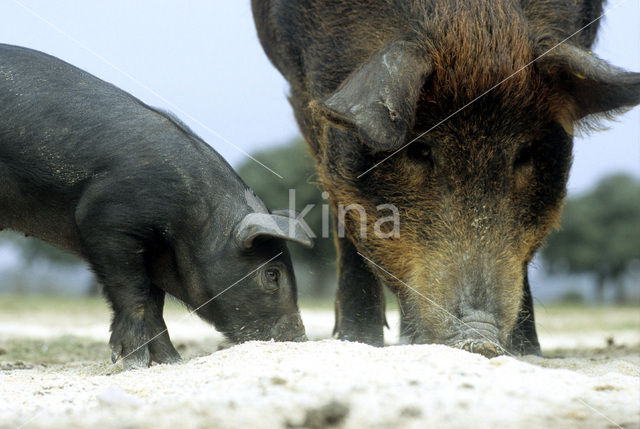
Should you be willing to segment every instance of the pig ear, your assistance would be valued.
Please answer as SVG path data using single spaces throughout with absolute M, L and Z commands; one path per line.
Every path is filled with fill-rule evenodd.
M 255 239 L 259 237 L 269 237 L 282 239 L 300 244 L 306 247 L 313 247 L 314 242 L 313 237 L 308 234 L 301 222 L 294 218 L 264 213 L 250 213 L 243 218 L 236 230 L 236 239 L 239 245 L 243 248 L 248 249 L 252 247 Z
M 273 210 L 271 213 L 274 215 L 292 218 L 296 219 L 299 213 L 297 211 L 290 209 L 280 209 L 278 210 Z
M 561 96 L 557 106 L 552 106 L 561 123 L 568 121 L 577 121 L 591 115 L 616 113 L 632 107 L 640 103 L 640 73 L 627 72 L 611 65 L 584 50 L 568 44 L 563 44 L 541 58 L 538 65 L 543 74 L 546 74 L 551 82 L 555 82 L 556 88 Z
M 420 55 L 416 46 L 408 42 L 398 41 L 375 53 L 371 58 L 344 81 L 337 91 L 323 101 L 312 103 L 312 107 L 320 111 L 330 122 L 339 127 L 357 130 L 365 142 L 374 152 L 395 150 L 403 145 L 409 131 L 413 125 L 416 107 L 424 81 L 431 71 L 431 64 L 424 56 Z

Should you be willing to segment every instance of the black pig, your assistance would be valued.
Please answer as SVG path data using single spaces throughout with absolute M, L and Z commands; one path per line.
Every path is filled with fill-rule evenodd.
M 617 69 L 589 53 L 603 8 L 599 0 L 251 0 L 259 37 L 269 58 L 290 83 L 292 105 L 301 130 L 315 158 L 319 176 L 336 210 L 357 203 L 366 210 L 366 222 L 356 210 L 345 214 L 346 237 L 339 237 L 339 283 L 336 301 L 336 332 L 339 338 L 382 344 L 384 316 L 382 285 L 387 284 L 397 294 L 404 312 L 403 332 L 411 341 L 443 343 L 491 356 L 506 352 L 540 353 L 526 268 L 537 250 L 559 218 L 570 166 L 574 128 L 640 103 L 640 74 Z M 382 237 L 374 231 L 380 218 L 376 206 L 392 203 L 400 213 L 400 237 Z
M 113 362 L 122 357 L 125 368 L 147 367 L 151 361 L 162 363 L 176 362 L 181 358 L 172 345 L 162 315 L 165 292 L 181 300 L 233 341 L 258 340 L 301 340 L 305 334 L 297 305 L 296 283 L 285 239 L 310 246 L 312 241 L 297 221 L 271 214 L 221 156 L 174 117 L 152 108 L 127 93 L 83 71 L 49 55 L 21 47 L 0 45 L 0 227 L 21 231 L 85 257 L 98 278 L 113 309 L 110 344 Z

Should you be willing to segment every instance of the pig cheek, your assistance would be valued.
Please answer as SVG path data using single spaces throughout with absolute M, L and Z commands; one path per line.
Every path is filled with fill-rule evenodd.
M 421 334 L 423 338 L 428 338 L 429 342 L 441 342 L 448 336 L 452 335 L 455 325 L 454 309 L 448 305 L 455 301 L 455 292 L 453 287 L 448 286 L 447 274 L 443 264 L 437 263 L 440 259 L 438 253 L 432 253 L 413 263 L 413 270 L 410 276 L 412 287 L 416 290 L 409 293 L 417 303 L 418 314 L 421 324 Z

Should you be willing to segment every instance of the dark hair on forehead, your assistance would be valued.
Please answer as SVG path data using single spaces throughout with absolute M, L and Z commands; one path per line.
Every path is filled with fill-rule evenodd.
M 507 101 L 511 100 L 520 105 L 534 100 L 534 69 L 528 65 L 534 58 L 534 50 L 526 20 L 521 9 L 513 0 L 478 1 L 468 0 L 443 0 L 435 2 L 414 2 L 414 17 L 419 17 L 413 22 L 412 37 L 425 53 L 425 57 L 433 63 L 433 71 L 426 88 L 426 96 L 441 104 L 449 101 L 459 107 L 484 93 L 500 83 L 493 91 Z

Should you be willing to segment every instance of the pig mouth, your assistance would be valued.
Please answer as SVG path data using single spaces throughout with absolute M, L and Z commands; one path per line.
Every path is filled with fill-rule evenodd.
M 488 358 L 496 357 L 504 354 L 505 350 L 501 345 L 499 328 L 494 324 L 483 320 L 470 320 L 465 318 L 459 326 L 459 333 L 448 339 L 445 344 L 455 348 L 482 355 Z
M 462 317 L 457 325 L 458 329 L 458 334 L 448 339 L 447 345 L 491 358 L 501 355 L 505 353 L 505 348 L 502 347 L 500 339 L 500 330 L 493 316 L 486 312 L 482 311 L 473 311 Z
M 267 324 L 257 323 L 228 327 L 223 332 L 229 341 L 235 344 L 251 341 L 256 341 L 301 342 L 308 340 L 302 320 L 299 313 L 293 313 L 282 316 L 273 324 L 273 322 Z
M 489 359 L 505 354 L 504 348 L 500 344 L 499 342 L 484 338 L 467 338 L 465 339 L 446 344 L 449 346 L 454 348 L 463 350 L 481 355 Z
M 295 313 L 282 316 L 271 330 L 270 334 L 272 339 L 276 341 L 285 341 L 302 342 L 307 340 L 305 329 L 299 313 Z
M 476 353 L 481 355 L 487 358 L 491 358 L 499 356 L 504 354 L 502 347 L 498 344 L 492 341 L 488 341 L 481 339 L 468 339 L 450 345 L 453 347 L 464 350 L 472 353 Z
M 487 358 L 491 358 L 506 354 L 506 350 L 502 345 L 500 330 L 489 315 L 479 313 L 464 317 L 448 330 L 450 334 L 439 338 L 426 332 L 414 336 L 412 343 L 420 343 L 424 344 L 433 343 L 441 344 L 473 353 L 479 354 Z
M 467 351 L 472 353 L 479 354 L 487 358 L 492 358 L 503 355 L 507 353 L 499 341 L 485 338 L 480 338 L 470 335 L 465 338 L 462 336 L 458 336 L 454 339 L 442 341 L 425 340 L 421 338 L 414 339 L 411 343 L 418 344 L 442 344 L 451 347 Z
M 304 331 L 300 332 L 280 333 L 274 334 L 273 330 L 265 332 L 259 331 L 240 335 L 226 334 L 225 335 L 230 342 L 234 344 L 239 344 L 250 341 L 266 341 L 289 342 L 302 342 L 309 341 Z

